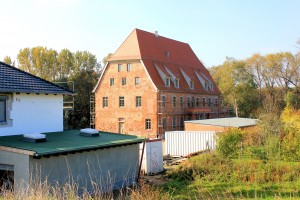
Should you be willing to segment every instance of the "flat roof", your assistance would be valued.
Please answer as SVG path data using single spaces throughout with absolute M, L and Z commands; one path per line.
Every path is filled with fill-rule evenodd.
M 42 133 L 46 135 L 47 142 L 35 143 L 27 142 L 23 141 L 23 135 L 8 136 L 4 136 L 0 137 L 0 150 L 3 150 L 31 155 L 35 157 L 45 156 L 50 155 L 56 155 L 75 152 L 88 150 L 108 148 L 113 147 L 141 143 L 146 139 L 141 137 L 131 135 L 117 134 L 116 133 L 100 132 L 100 137 L 88 137 L 80 136 L 80 130 L 68 130 L 68 131 L 48 133 Z
M 230 127 L 235 127 L 237 128 L 242 127 L 255 126 L 257 123 L 258 119 L 244 118 L 233 117 L 231 118 L 219 118 L 211 119 L 197 120 L 185 121 L 185 123 L 193 123 L 198 124 L 215 126 Z

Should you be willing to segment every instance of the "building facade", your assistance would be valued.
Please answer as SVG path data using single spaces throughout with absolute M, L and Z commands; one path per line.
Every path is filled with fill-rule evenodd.
M 152 33 L 136 29 L 135 28 L 108 61 L 102 74 L 94 90 L 95 94 L 95 128 L 103 131 L 116 132 L 128 134 L 135 134 L 151 138 L 162 137 L 165 131 L 178 130 L 183 130 L 185 120 L 216 118 L 224 115 L 220 106 L 220 93 L 208 71 L 194 53 L 188 44 L 160 36 L 156 33 Z

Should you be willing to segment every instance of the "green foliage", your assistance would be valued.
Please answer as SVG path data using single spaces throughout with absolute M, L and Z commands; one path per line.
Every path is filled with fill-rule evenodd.
M 242 138 L 242 131 L 239 129 L 230 129 L 225 132 L 221 133 L 218 134 L 217 145 L 216 152 L 219 154 L 223 157 L 228 158 L 235 158 L 237 157 L 241 146 Z
M 234 107 L 238 110 L 238 115 L 244 117 L 249 117 L 250 113 L 257 107 L 258 102 L 257 100 L 256 85 L 251 74 L 247 73 L 246 68 L 246 63 L 243 61 L 239 61 L 231 58 L 227 58 L 227 59 L 222 65 L 210 68 L 210 72 L 213 78 L 222 94 L 222 96 L 225 101 L 229 106 Z
M 3 62 L 9 65 L 14 65 L 14 64 L 9 56 L 5 56 L 3 60 Z

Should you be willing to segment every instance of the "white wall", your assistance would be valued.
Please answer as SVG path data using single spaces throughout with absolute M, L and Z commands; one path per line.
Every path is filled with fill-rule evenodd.
M 15 94 L 9 95 L 8 106 L 8 111 L 9 121 L 7 125 L 0 125 L 0 136 L 13 135 L 28 133 L 35 133 L 50 132 L 63 131 L 63 96 L 59 95 L 49 94 L 50 95 L 42 94 L 17 94 L 13 93 Z

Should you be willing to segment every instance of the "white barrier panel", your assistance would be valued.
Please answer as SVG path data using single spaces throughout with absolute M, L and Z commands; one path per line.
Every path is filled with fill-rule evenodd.
M 142 166 L 142 170 L 146 175 L 156 174 L 163 171 L 164 170 L 163 165 L 163 160 L 162 143 L 162 139 L 154 139 L 152 140 L 147 140 L 145 144 L 144 154 L 143 159 Z M 140 153 L 142 153 L 143 144 L 144 143 L 140 144 Z
M 169 132 L 165 132 L 165 153 L 166 155 L 175 156 L 186 156 L 192 153 L 195 153 L 201 151 L 210 149 L 211 150 L 215 149 L 215 131 L 173 131 Z

